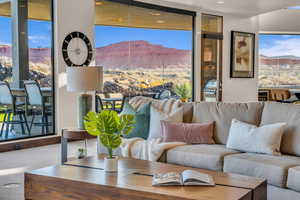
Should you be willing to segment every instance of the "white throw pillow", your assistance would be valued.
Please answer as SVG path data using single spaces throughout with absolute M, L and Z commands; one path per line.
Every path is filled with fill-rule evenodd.
M 158 138 L 162 138 L 163 137 L 162 132 L 161 121 L 176 122 L 183 122 L 183 109 L 181 108 L 174 110 L 175 111 L 169 114 L 165 113 L 164 113 L 151 106 L 150 113 L 150 120 L 149 135 L 148 139 Z
M 232 149 L 238 150 L 244 152 L 256 153 L 260 153 L 274 155 L 280 155 L 280 148 L 282 136 L 286 125 L 286 123 L 279 123 L 267 125 L 260 127 L 242 122 L 233 118 L 230 130 L 229 136 L 226 147 Z

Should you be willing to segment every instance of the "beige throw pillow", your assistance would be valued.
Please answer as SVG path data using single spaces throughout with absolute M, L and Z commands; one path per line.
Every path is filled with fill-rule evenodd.
M 230 130 L 229 137 L 227 141 L 227 148 L 238 150 L 243 152 L 258 153 L 274 155 L 280 155 L 280 148 L 282 136 L 286 125 L 286 123 L 279 123 L 258 127 L 254 125 L 249 124 L 233 119 Z
M 151 105 L 150 114 L 150 121 L 149 134 L 148 141 L 149 139 L 158 138 L 163 138 L 162 131 L 161 121 L 176 122 L 182 122 L 183 120 L 183 109 L 181 108 L 179 108 L 171 113 L 165 113 L 158 110 L 152 106 Z

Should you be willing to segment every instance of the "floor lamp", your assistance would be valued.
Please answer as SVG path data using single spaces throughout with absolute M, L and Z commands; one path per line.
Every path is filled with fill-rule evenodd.
M 77 102 L 78 116 L 78 128 L 80 129 L 84 129 L 84 118 L 87 113 L 93 110 L 92 108 L 93 102 L 93 97 L 90 93 L 89 95 L 88 92 L 95 91 L 102 91 L 103 85 L 103 67 L 88 67 L 84 66 L 86 67 L 67 67 L 67 91 L 70 92 L 80 92 L 81 94 L 78 98 Z

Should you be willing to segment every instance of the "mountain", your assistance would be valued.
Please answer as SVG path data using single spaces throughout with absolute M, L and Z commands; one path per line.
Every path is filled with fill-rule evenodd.
M 181 50 L 173 48 L 169 48 L 159 45 L 152 44 L 146 41 L 127 41 L 109 45 L 104 47 L 100 47 L 96 48 L 96 64 L 107 68 L 114 69 L 142 68 L 151 69 L 160 68 L 164 66 L 179 67 L 181 68 L 190 67 L 192 58 L 191 57 L 191 50 Z M 29 54 L 30 62 L 35 63 L 47 64 L 51 63 L 51 48 L 30 48 Z M 11 57 L 11 46 L 5 45 L 0 45 L 0 56 Z
M 183 68 L 191 66 L 191 51 L 187 50 L 181 50 L 173 48 L 169 48 L 159 45 L 152 44 L 146 41 L 127 41 L 113 44 L 103 47 L 96 48 L 96 64 L 107 68 L 114 69 L 129 69 L 139 68 L 152 69 L 170 66 Z
M 48 66 L 51 62 L 51 49 L 49 48 L 30 48 L 29 50 L 29 54 L 30 62 L 35 63 L 47 64 Z M 9 45 L 0 45 L 0 58 L 1 56 L 6 57 L 11 57 L 11 46 Z
M 283 56 L 269 57 L 262 55 L 261 54 L 260 59 L 261 64 L 266 65 L 299 65 L 300 63 L 300 57 L 289 55 L 291 56 Z

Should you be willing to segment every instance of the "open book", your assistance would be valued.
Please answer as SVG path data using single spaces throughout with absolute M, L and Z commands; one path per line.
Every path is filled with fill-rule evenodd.
M 215 184 L 212 176 L 206 174 L 191 170 L 186 170 L 181 173 L 182 174 L 178 173 L 172 172 L 161 174 L 156 174 L 153 176 L 152 185 L 155 186 L 161 186 L 186 185 L 194 185 L 211 186 L 215 186 Z

